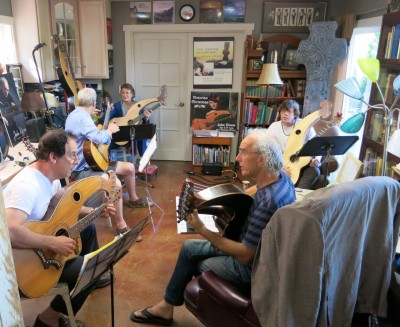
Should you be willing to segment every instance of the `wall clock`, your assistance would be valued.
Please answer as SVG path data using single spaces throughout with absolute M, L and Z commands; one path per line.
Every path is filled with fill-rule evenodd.
M 186 4 L 181 7 L 179 11 L 180 18 L 184 21 L 187 22 L 191 21 L 194 18 L 195 14 L 195 10 L 193 6 L 188 4 Z

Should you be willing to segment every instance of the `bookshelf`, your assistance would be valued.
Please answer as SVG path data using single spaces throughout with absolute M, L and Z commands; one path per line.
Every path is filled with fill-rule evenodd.
M 241 140 L 246 132 L 247 128 L 262 127 L 267 128 L 271 123 L 277 119 L 277 106 L 284 100 L 289 98 L 298 101 L 301 105 L 303 104 L 306 81 L 306 69 L 300 69 L 298 65 L 293 67 L 280 65 L 279 72 L 281 78 L 284 83 L 283 85 L 272 85 L 268 86 L 256 84 L 261 72 L 262 65 L 259 65 L 262 55 L 268 49 L 268 44 L 277 43 L 282 43 L 287 45 L 287 49 L 297 49 L 300 39 L 294 36 L 282 34 L 270 37 L 263 43 L 266 49 L 253 49 L 247 46 L 245 50 L 245 62 L 244 67 L 248 67 L 243 73 L 241 106 L 239 126 L 240 126 L 239 135 L 239 140 Z M 284 52 L 277 55 L 284 61 Z
M 192 137 L 192 170 L 195 172 L 200 172 L 202 168 L 204 162 L 211 163 L 219 162 L 223 164 L 223 167 L 229 167 L 230 163 L 232 137 L 196 137 L 194 134 Z
M 394 41 L 395 33 L 397 38 L 400 37 L 400 12 L 394 12 L 383 16 L 377 56 L 380 61 L 380 74 L 378 82 L 389 106 L 394 102 L 394 96 L 392 86 L 394 78 L 400 74 L 400 59 L 396 56 L 399 49 L 399 42 Z M 379 169 L 382 160 L 383 144 L 385 136 L 385 129 L 383 123 L 383 114 L 382 110 L 376 109 L 370 109 L 367 114 L 359 158 L 364 164 L 363 175 L 367 176 L 374 175 L 379 175 Z M 391 167 L 400 162 L 400 158 L 388 152 L 388 158 L 386 176 L 391 176 Z M 370 104 L 376 104 L 383 103 L 375 84 L 373 84 L 370 97 Z M 396 111 L 391 122 L 391 129 L 390 136 L 398 127 L 398 112 Z

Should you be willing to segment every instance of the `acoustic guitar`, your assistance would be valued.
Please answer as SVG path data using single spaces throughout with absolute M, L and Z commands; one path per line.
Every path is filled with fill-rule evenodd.
M 247 217 L 248 212 L 253 200 L 251 196 L 247 195 L 241 188 L 233 184 L 223 184 L 196 191 L 195 186 L 192 182 L 187 180 L 181 185 L 180 195 L 177 212 L 178 221 L 187 220 L 188 215 L 196 208 L 199 213 L 213 215 L 216 226 L 222 235 L 233 240 L 238 240 L 244 222 Z
M 327 100 L 322 100 L 320 103 L 320 109 L 310 114 L 301 120 L 294 128 L 290 134 L 288 140 L 283 156 L 284 165 L 285 169 L 288 173 L 293 183 L 296 184 L 299 178 L 300 174 L 302 168 L 309 164 L 311 157 L 302 157 L 296 156 L 301 149 L 305 143 L 305 139 L 308 133 L 310 128 L 317 120 L 321 118 L 325 118 L 330 116 L 332 107 L 333 105 L 331 101 Z M 333 121 L 336 122 L 335 118 Z
M 78 105 L 78 99 L 77 94 L 79 90 L 83 88 L 81 82 L 76 80 L 72 64 L 69 56 L 67 51 L 65 41 L 61 41 L 58 35 L 52 35 L 53 42 L 57 45 L 54 50 L 55 60 L 55 66 L 59 79 L 64 90 L 68 96 L 68 103 L 72 110 Z
M 76 241 L 76 247 L 73 253 L 68 256 L 64 256 L 47 249 L 12 249 L 16 270 L 17 280 L 20 290 L 28 297 L 34 298 L 43 296 L 49 292 L 55 285 L 58 282 L 66 262 L 76 257 L 81 252 L 82 246 L 81 238 L 79 234 L 96 219 L 101 216 L 108 204 L 117 202 L 121 197 L 121 189 L 116 186 L 116 176 L 114 172 L 110 171 L 108 180 L 104 179 L 99 176 L 94 176 L 79 180 L 66 186 L 58 191 L 51 200 L 50 204 L 43 220 L 32 222 L 27 222 L 23 225 L 37 233 L 50 236 L 66 236 L 72 238 Z M 86 216 L 78 220 L 80 210 L 89 197 L 99 190 L 103 190 L 107 192 L 109 200 L 105 202 L 99 207 Z
M 89 140 L 84 141 L 82 146 L 83 154 L 85 160 L 92 169 L 98 171 L 105 171 L 109 166 L 109 153 L 108 155 L 109 144 L 97 144 Z M 107 103 L 107 108 L 104 121 L 104 125 L 98 125 L 99 130 L 105 130 L 108 128 L 111 109 L 109 99 L 105 97 L 106 105 Z
M 227 120 L 232 118 L 231 115 L 230 111 L 226 110 L 213 110 L 209 112 L 208 112 L 205 119 L 193 119 L 192 124 L 192 128 L 195 130 L 208 130 L 215 129 L 215 126 L 219 123 Z
M 150 98 L 142 100 L 138 102 L 131 106 L 131 107 L 128 111 L 125 116 L 121 117 L 116 117 L 111 119 L 110 123 L 114 123 L 119 126 L 123 126 L 134 125 L 138 124 L 144 116 L 144 114 L 139 114 L 140 110 L 144 108 L 148 105 L 155 102 L 159 102 L 159 104 L 148 110 L 152 111 L 158 108 L 162 105 L 166 105 L 167 89 L 165 83 L 161 88 L 159 97 L 155 98 Z M 127 144 L 129 141 L 124 141 L 120 142 L 116 142 L 116 144 L 121 145 Z

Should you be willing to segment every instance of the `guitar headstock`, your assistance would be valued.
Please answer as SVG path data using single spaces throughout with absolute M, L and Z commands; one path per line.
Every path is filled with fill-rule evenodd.
M 158 98 L 157 98 L 161 105 L 166 105 L 167 91 L 166 84 L 163 84 L 161 87 L 160 94 Z
M 181 185 L 180 190 L 180 194 L 178 206 L 177 210 L 177 214 L 178 222 L 182 221 L 183 220 L 187 220 L 187 216 L 195 209 L 195 203 L 194 188 L 193 183 L 187 180 Z
M 29 139 L 27 135 L 23 135 L 22 140 L 23 143 L 27 149 L 29 151 L 33 153 L 36 158 L 36 153 L 37 149 L 33 146 Z
M 331 116 L 331 112 L 333 107 L 333 105 L 332 101 L 325 99 L 323 100 L 321 100 L 320 105 L 319 114 L 320 112 L 321 117 L 325 119 Z

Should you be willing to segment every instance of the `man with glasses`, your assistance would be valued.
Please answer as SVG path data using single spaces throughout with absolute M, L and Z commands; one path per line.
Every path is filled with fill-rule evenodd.
M 238 240 L 231 240 L 223 237 L 207 229 L 199 218 L 196 209 L 188 218 L 188 223 L 206 239 L 187 240 L 182 247 L 172 276 L 168 285 L 163 299 L 157 305 L 132 312 L 130 317 L 133 322 L 164 325 L 172 325 L 174 307 L 184 304 L 184 291 L 187 284 L 192 278 L 209 269 L 213 270 L 216 274 L 246 292 L 250 292 L 252 264 L 260 237 L 263 230 L 277 209 L 291 203 L 295 200 L 295 192 L 294 185 L 286 174 L 281 171 L 283 165 L 282 154 L 273 137 L 268 136 L 256 129 L 242 141 L 239 149 L 239 153 L 236 159 L 239 163 L 243 177 L 253 179 L 257 184 L 257 191 L 240 236 Z
M 13 248 L 40 249 L 50 250 L 60 255 L 69 256 L 75 251 L 76 241 L 72 238 L 63 235 L 57 236 L 36 233 L 24 225 L 25 222 L 40 221 L 44 217 L 53 196 L 61 187 L 59 179 L 69 177 L 77 160 L 77 145 L 73 134 L 58 129 L 47 132 L 40 140 L 36 154 L 37 160 L 17 174 L 6 187 L 4 192 L 5 214 L 10 233 L 11 244 Z M 91 224 L 81 232 L 82 251 L 79 256 L 67 261 L 63 268 L 59 281 L 67 283 L 70 290 L 74 287 L 82 265 L 85 254 L 95 251 L 99 248 L 95 225 Z M 33 327 L 50 326 L 69 326 L 69 321 L 66 316 L 67 312 L 65 304 L 61 295 L 57 295 L 43 312 L 39 314 Z M 100 285 L 94 284 L 78 294 L 71 301 L 74 313 L 78 312 L 91 291 Z M 80 215 L 87 215 L 94 208 L 82 207 L 80 211 Z M 112 215 L 116 212 L 113 205 L 109 204 L 106 210 L 108 214 Z M 77 320 L 77 327 L 85 326 L 83 322 Z M 106 286 L 103 278 L 101 286 Z

